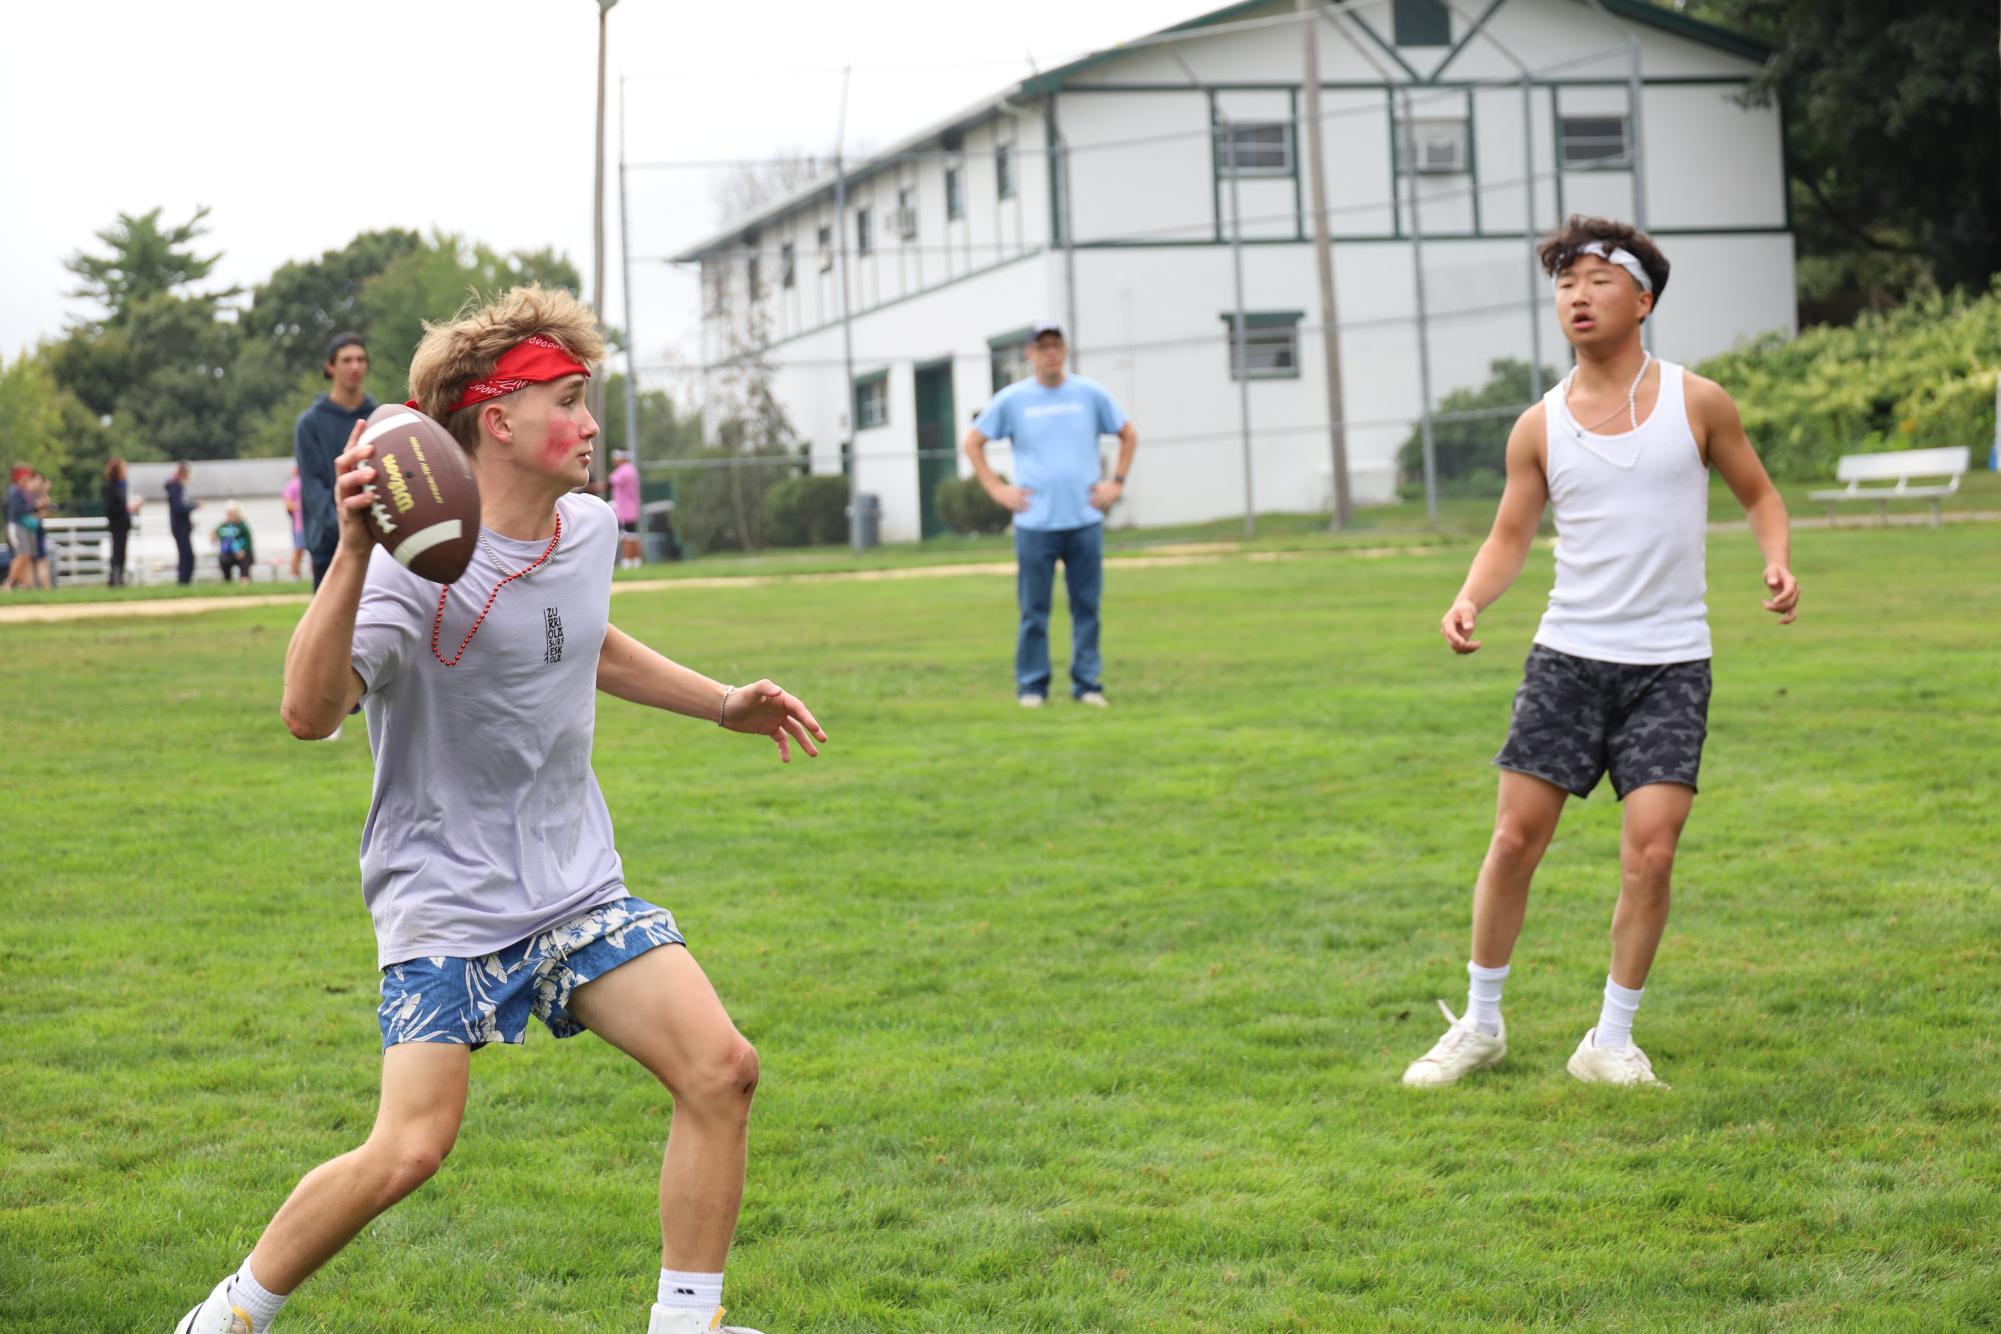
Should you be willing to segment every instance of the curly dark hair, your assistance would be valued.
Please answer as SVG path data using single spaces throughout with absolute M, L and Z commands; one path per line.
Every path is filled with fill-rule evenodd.
M 1539 244 L 1537 252 L 1544 272 L 1553 278 L 1572 266 L 1583 247 L 1595 241 L 1625 249 L 1637 259 L 1651 281 L 1656 309 L 1669 279 L 1670 263 L 1648 235 L 1629 224 L 1600 217 L 1572 214 L 1560 229 L 1546 235 Z

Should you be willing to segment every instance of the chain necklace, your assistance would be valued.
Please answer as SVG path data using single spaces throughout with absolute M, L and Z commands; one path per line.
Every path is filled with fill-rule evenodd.
M 452 658 L 444 658 L 439 647 L 443 617 L 451 585 L 442 585 L 431 638 L 432 653 L 444 667 L 455 667 L 486 617 L 502 589 L 515 579 L 528 577 L 549 561 L 555 552 L 562 536 L 561 513 L 557 512 L 555 532 L 542 554 L 527 566 L 504 575 L 494 587 L 477 617 Z M 477 535 L 478 545 L 492 557 L 496 565 L 501 565 L 499 554 L 488 542 L 482 529 Z
M 1644 439 L 1636 446 L 1632 459 L 1628 461 L 1615 459 L 1604 453 L 1586 440 L 1585 436 L 1616 418 L 1618 409 L 1590 427 L 1581 427 L 1569 412 L 1568 400 L 1577 370 L 1574 365 L 1561 384 L 1562 398 L 1575 443 L 1600 459 L 1621 468 L 1630 469 L 1636 466 L 1645 444 Z M 1636 403 L 1637 391 L 1652 360 L 1650 351 L 1643 351 L 1642 365 L 1630 385 L 1625 407 L 1632 432 L 1638 430 Z

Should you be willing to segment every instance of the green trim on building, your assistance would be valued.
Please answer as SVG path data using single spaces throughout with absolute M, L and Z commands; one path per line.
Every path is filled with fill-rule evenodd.
M 1294 326 L 1304 318 L 1304 311 L 1245 311 L 1245 329 Z M 1234 329 L 1236 315 L 1234 311 L 1221 312 L 1220 318 Z
M 1224 240 L 1223 211 L 1220 180 L 1221 165 L 1218 153 L 1219 126 L 1216 90 L 1212 88 L 1206 91 L 1208 106 L 1209 136 L 1212 182 L 1212 215 L 1213 239 L 1219 243 Z
M 1034 326 L 1029 325 L 987 338 L 987 346 L 990 351 L 1008 347 L 1020 346 L 1029 343 Z
M 1483 30 L 1488 22 L 1507 0 L 1492 0 L 1487 7 L 1453 46 L 1425 82 L 1436 84 L 1443 74 L 1479 33 Z
M 869 307 L 854 309 L 852 318 L 859 318 L 913 300 L 922 298 L 962 282 L 985 276 L 1012 265 L 1050 253 L 1047 247 L 1038 247 L 948 279 L 932 286 L 898 296 Z M 796 333 L 764 343 L 764 348 L 775 348 L 840 327 L 841 320 L 837 317 Z M 1089 243 L 1083 243 L 1076 248 L 1083 249 Z
M 1464 90 L 1466 109 L 1466 126 L 1467 164 L 1470 181 L 1473 232 L 1482 233 L 1481 196 L 1482 192 L 1479 163 L 1474 93 L 1473 89 L 1469 87 Z
M 1749 60 L 1764 62 L 1774 54 L 1774 49 L 1743 33 L 1685 15 L 1646 0 L 1602 0 L 1605 8 L 1617 17 L 1632 20 Z
M 1351 8 L 1345 11 L 1349 17 L 1375 45 L 1392 59 L 1405 73 L 1410 83 L 1422 83 L 1427 81 L 1402 57 L 1394 43 L 1383 38 L 1362 14 Z M 1322 10 L 1323 16 L 1328 11 Z
M 1295 238 L 1305 241 L 1308 229 L 1305 224 L 1302 173 L 1302 160 L 1309 141 L 1300 118 L 1300 102 L 1302 87 L 1288 89 L 1292 143 L 1292 172 L 1295 213 Z
M 862 430 L 883 428 L 891 424 L 891 416 L 888 389 L 888 373 L 886 369 L 854 376 L 851 387 L 851 434 Z M 883 389 L 881 420 L 868 424 L 862 424 L 861 398 L 864 390 L 879 384 Z

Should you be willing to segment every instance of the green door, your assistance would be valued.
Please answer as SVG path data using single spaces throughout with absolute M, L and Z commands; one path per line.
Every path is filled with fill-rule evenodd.
M 936 491 L 940 482 L 957 477 L 954 429 L 954 404 L 951 360 L 915 367 L 915 416 L 919 454 L 917 466 L 920 495 L 921 536 L 927 539 L 947 531 L 936 510 Z

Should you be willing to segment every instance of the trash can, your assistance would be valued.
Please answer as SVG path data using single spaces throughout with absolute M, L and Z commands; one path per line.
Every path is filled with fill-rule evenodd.
M 880 544 L 880 504 L 878 496 L 871 494 L 857 494 L 854 505 L 848 507 L 846 512 L 851 521 L 852 530 L 858 549 L 868 549 Z
M 683 554 L 671 525 L 671 513 L 674 508 L 673 500 L 648 502 L 643 505 L 641 519 L 643 554 L 647 563 L 661 563 L 680 560 Z

